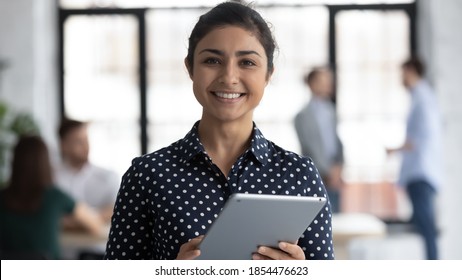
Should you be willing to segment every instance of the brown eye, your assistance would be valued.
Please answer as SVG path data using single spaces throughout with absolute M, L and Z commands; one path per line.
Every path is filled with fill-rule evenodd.
M 204 60 L 204 63 L 207 64 L 219 64 L 220 62 L 218 59 L 214 58 L 208 58 Z
M 254 66 L 257 64 L 250 60 L 243 60 L 242 62 L 241 60 L 241 65 L 246 66 Z

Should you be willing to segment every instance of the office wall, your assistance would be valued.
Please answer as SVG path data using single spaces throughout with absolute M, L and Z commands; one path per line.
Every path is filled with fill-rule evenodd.
M 56 0 L 0 0 L 0 59 L 7 61 L 8 67 L 0 73 L 0 98 L 13 106 L 16 110 L 31 112 L 39 123 L 42 133 L 53 149 L 56 145 L 56 136 L 55 131 L 59 112 L 58 107 L 56 71 L 57 67 L 56 45 L 56 32 L 57 28 L 56 19 Z
M 441 228 L 441 236 L 442 258 L 453 259 L 462 259 L 462 219 L 458 216 L 462 211 L 462 205 L 459 201 L 462 196 L 462 177 L 460 160 L 462 156 L 462 112 L 460 108 L 462 100 L 460 80 L 462 71 L 462 33 L 459 28 L 462 24 L 462 1 L 454 0 L 437 1 L 433 0 L 418 0 L 419 51 L 430 65 L 429 77 L 435 87 L 443 114 L 444 119 L 445 177 L 444 184 L 441 190 L 439 200 L 439 213 Z
M 462 33 L 459 28 L 462 24 L 462 1 L 456 0 L 418 0 L 418 29 L 419 51 L 430 66 L 429 77 L 436 89 L 445 120 L 444 144 L 445 148 L 445 182 L 439 198 L 439 214 L 442 232 L 441 237 L 442 257 L 449 259 L 462 259 L 462 219 L 458 216 L 462 211 L 462 205 L 458 202 L 462 196 L 462 174 L 459 162 L 462 156 L 462 113 L 459 107 L 462 101 L 460 78 L 462 59 Z M 57 60 L 56 51 L 56 0 L 0 0 L 0 58 L 8 61 L 11 66 L 0 74 L 0 97 L 20 109 L 31 111 L 39 123 L 45 137 L 54 149 L 56 140 L 55 133 L 58 117 L 58 107 L 56 71 Z

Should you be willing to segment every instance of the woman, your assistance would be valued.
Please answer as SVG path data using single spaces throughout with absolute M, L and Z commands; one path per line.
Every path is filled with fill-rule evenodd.
M 193 259 L 201 254 L 197 246 L 210 225 L 217 216 L 231 193 L 238 192 L 316 196 L 327 196 L 314 164 L 310 160 L 289 152 L 266 140 L 253 121 L 253 112 L 259 103 L 274 70 L 273 61 L 275 43 L 267 24 L 256 11 L 247 6 L 233 2 L 224 2 L 200 17 L 189 38 L 189 48 L 185 63 L 192 81 L 194 94 L 203 109 L 201 118 L 184 138 L 163 149 L 135 159 L 123 178 L 115 208 L 105 259 Z M 260 246 L 252 259 L 333 259 L 330 206 L 326 205 L 296 245 L 281 241 L 279 249 Z
M 73 201 L 70 197 L 53 186 L 52 181 L 52 173 L 47 146 L 39 136 L 23 136 L 19 140 L 14 149 L 11 178 L 7 188 L 0 192 L 0 215 L 1 231 L 0 235 L 2 258 L 21 258 L 60 259 L 59 243 L 60 223 L 63 216 L 69 214 L 79 221 L 93 234 L 100 236 L 104 235 L 104 225 L 92 211 L 84 205 Z

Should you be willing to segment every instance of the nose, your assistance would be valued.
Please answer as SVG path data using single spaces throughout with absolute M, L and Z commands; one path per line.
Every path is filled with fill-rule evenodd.
M 237 66 L 233 63 L 228 63 L 224 65 L 220 74 L 219 82 L 225 84 L 229 85 L 236 84 L 239 82 L 239 70 Z

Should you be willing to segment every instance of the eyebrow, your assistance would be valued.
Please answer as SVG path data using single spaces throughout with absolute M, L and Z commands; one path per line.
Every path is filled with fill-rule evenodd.
M 237 57 L 238 56 L 242 56 L 254 54 L 261 57 L 261 56 L 258 52 L 251 50 L 241 50 L 243 51 L 238 51 L 235 53 Z M 205 49 L 201 51 L 200 50 L 199 54 L 206 52 L 209 52 L 218 55 L 223 56 L 224 54 L 224 52 L 216 49 Z

